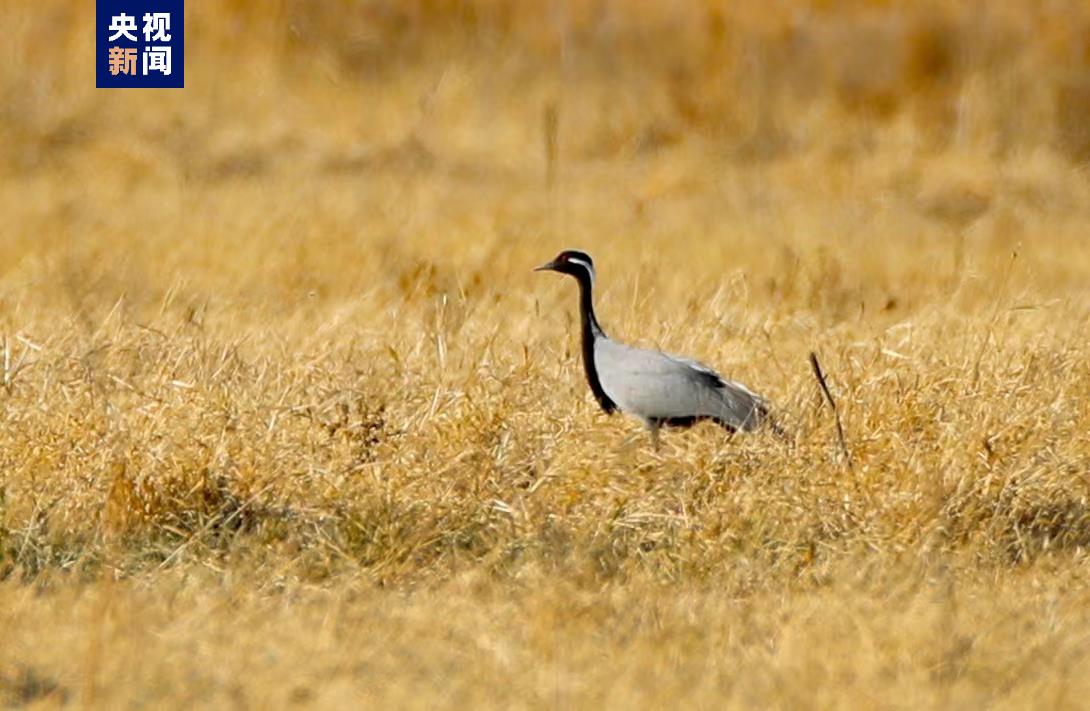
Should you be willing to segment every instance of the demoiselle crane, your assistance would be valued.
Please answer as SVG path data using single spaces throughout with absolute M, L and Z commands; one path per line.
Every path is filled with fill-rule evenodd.
M 770 420 L 767 401 L 741 384 L 724 378 L 711 368 L 699 362 L 653 350 L 632 347 L 611 339 L 602 329 L 594 313 L 593 296 L 595 273 L 593 261 L 587 253 L 576 250 L 564 250 L 552 261 L 534 269 L 554 271 L 574 277 L 579 284 L 582 355 L 587 382 L 602 410 L 608 414 L 618 411 L 640 418 L 649 430 L 655 449 L 659 448 L 659 429 L 663 426 L 688 427 L 702 420 L 712 420 L 729 431 L 752 431 Z

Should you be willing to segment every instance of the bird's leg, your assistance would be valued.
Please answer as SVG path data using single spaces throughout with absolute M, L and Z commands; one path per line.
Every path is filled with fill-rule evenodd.
M 656 420 L 648 420 L 647 425 L 655 452 L 660 452 L 660 441 L 659 432 L 661 423 Z

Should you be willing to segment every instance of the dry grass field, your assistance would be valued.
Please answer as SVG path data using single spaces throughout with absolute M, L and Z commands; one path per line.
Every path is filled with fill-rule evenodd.
M 0 706 L 330 708 L 1079 708 L 1090 698 L 1090 174 L 1090 6 L 1074 0 L 677 2 L 463 0 L 189 1 L 185 90 L 95 90 L 93 2 L 0 0 L 0 671 Z M 789 434 L 728 437 L 713 425 L 666 433 L 657 453 L 637 421 L 599 413 L 581 376 L 574 283 L 530 270 L 567 246 L 591 251 L 599 269 L 599 316 L 613 336 L 697 357 L 770 397 Z M 839 455 L 835 426 L 806 360 L 819 353 L 842 417 L 850 461 Z

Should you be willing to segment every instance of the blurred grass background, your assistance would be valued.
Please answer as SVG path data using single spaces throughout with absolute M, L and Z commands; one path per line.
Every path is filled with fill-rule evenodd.
M 11 32 L 4 80 L 5 132 L 24 149 L 5 157 L 10 170 L 40 169 L 44 151 L 30 151 L 42 141 L 56 160 L 110 140 L 153 139 L 156 131 L 176 134 L 178 151 L 187 130 L 202 132 L 211 145 L 245 127 L 256 149 L 264 141 L 288 141 L 275 152 L 290 161 L 316 141 L 315 134 L 333 134 L 340 148 L 416 138 L 435 140 L 461 156 L 511 165 L 519 152 L 538 155 L 542 103 L 555 102 L 570 136 L 564 146 L 572 160 L 652 154 L 689 140 L 708 140 L 719 157 L 760 161 L 811 153 L 836 161 L 851 160 L 885 147 L 931 152 L 973 148 L 1002 161 L 1017 152 L 1047 149 L 1075 162 L 1087 159 L 1090 149 L 1085 122 L 1088 92 L 1087 8 L 1080 2 L 772 2 L 760 7 L 730 2 L 628 3 L 585 0 L 531 4 L 499 1 L 410 2 L 215 2 L 189 11 L 188 91 L 162 94 L 95 92 L 82 56 L 93 55 L 92 9 L 49 1 L 33 8 L 6 2 L 4 19 Z M 217 165 L 220 177 L 257 170 L 257 165 Z M 303 131 L 298 119 L 311 119 L 316 130 Z
M 467 706 L 1078 707 L 1089 691 L 1085 546 L 1090 542 L 1090 353 L 1087 345 L 1090 194 L 1090 6 L 1082 2 L 717 2 L 448 0 L 187 2 L 185 90 L 95 90 L 93 3 L 0 1 L 0 526 L 0 704 L 107 706 Z M 714 426 L 667 434 L 664 454 L 651 453 L 634 422 L 599 415 L 580 378 L 573 284 L 529 271 L 565 246 L 587 248 L 598 262 L 600 317 L 612 335 L 700 358 L 772 398 L 792 438 L 725 438 Z M 805 361 L 817 349 L 840 402 L 854 465 L 845 467 Z
M 360 237 L 368 220 L 396 219 L 403 229 L 383 235 L 393 249 L 424 260 L 442 244 L 465 247 L 459 228 L 473 229 L 479 263 L 491 245 L 522 237 L 545 238 L 551 246 L 587 241 L 588 210 L 610 236 L 630 235 L 639 259 L 680 233 L 704 233 L 703 248 L 719 249 L 729 220 L 735 266 L 774 280 L 802 243 L 844 247 L 891 239 L 928 258 L 890 262 L 872 250 L 854 250 L 868 281 L 947 257 L 963 264 L 965 239 L 1007 251 L 1036 239 L 1025 227 L 1047 215 L 1050 237 L 1080 254 L 1085 162 L 1090 156 L 1089 12 L 1082 3 L 855 3 L 833 2 L 632 4 L 575 1 L 533 4 L 499 2 L 213 3 L 190 9 L 185 92 L 96 91 L 91 73 L 93 8 L 5 3 L 2 13 L 9 34 L 0 83 L 5 209 L 26 219 L 5 262 L 14 266 L 23 253 L 89 247 L 88 229 L 124 230 L 122 211 L 152 210 L 131 249 L 162 249 L 220 263 L 206 275 L 231 273 L 223 240 L 178 240 L 178 214 L 200 199 L 228 201 L 287 181 L 292 188 L 276 199 L 287 219 L 317 224 L 324 193 L 355 191 L 355 212 L 337 244 L 374 245 L 374 236 Z M 1058 279 L 1079 280 L 1070 251 L 1029 251 Z M 229 281 L 250 291 L 272 288 L 265 273 L 245 269 Z M 790 207 L 806 201 L 839 215 L 822 223 Z M 253 237 L 235 232 L 230 240 L 246 253 Z M 885 303 L 889 294 L 855 294 L 851 299 Z M 442 211 L 443 225 L 418 218 L 428 209 Z M 475 204 L 486 199 L 502 202 L 500 216 Z M 90 217 L 88 202 L 119 207 Z M 342 279 L 319 280 L 356 291 L 360 284 Z M 746 239 L 764 244 L 760 251 L 738 248 Z

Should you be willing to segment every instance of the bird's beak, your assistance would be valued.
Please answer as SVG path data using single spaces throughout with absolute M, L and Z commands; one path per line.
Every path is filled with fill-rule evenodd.
M 537 267 L 532 271 L 541 271 L 556 270 L 557 264 L 554 260 L 547 263 Z

